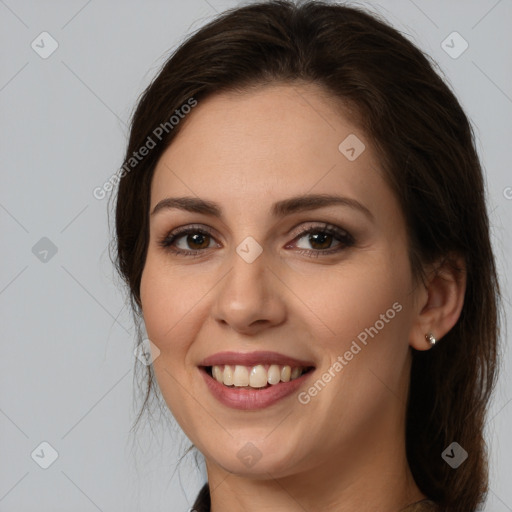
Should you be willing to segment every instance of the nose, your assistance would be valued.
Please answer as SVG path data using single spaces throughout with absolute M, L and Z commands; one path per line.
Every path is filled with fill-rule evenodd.
M 216 296 L 212 308 L 212 312 L 214 319 L 225 327 L 228 326 L 239 333 L 253 335 L 264 329 L 279 325 L 286 319 L 286 309 L 283 294 L 284 286 L 280 279 L 276 276 L 276 272 L 269 267 L 264 251 L 252 262 L 247 262 L 234 251 L 231 268 L 219 286 L 215 288 Z

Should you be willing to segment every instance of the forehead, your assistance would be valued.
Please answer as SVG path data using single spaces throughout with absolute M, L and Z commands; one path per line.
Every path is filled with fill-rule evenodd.
M 268 209 L 268 205 L 285 197 L 311 193 L 336 193 L 369 201 L 386 198 L 393 201 L 391 193 L 387 188 L 371 144 L 362 131 L 333 98 L 317 86 L 309 84 L 298 85 L 283 84 L 262 87 L 241 93 L 224 93 L 212 96 L 199 103 L 184 121 L 177 136 L 159 159 L 153 178 L 151 196 L 151 209 L 159 201 L 169 195 L 177 196 L 192 195 L 214 200 L 239 213 L 241 208 Z

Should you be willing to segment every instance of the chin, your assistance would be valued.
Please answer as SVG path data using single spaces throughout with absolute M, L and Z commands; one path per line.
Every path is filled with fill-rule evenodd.
M 263 436 L 258 437 L 254 436 L 255 442 L 249 441 L 247 436 L 244 440 L 230 441 L 228 446 L 217 445 L 210 450 L 204 452 L 207 463 L 217 465 L 227 472 L 241 476 L 264 480 L 268 479 L 270 474 L 274 478 L 287 476 L 296 472 L 300 464 L 300 456 L 290 442 L 285 439 L 274 440 L 266 443 Z

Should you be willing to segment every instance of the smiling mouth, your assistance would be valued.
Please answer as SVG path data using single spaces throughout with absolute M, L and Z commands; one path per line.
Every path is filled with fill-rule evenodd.
M 203 369 L 207 374 L 221 384 L 229 388 L 252 389 L 264 389 L 295 380 L 315 369 L 312 367 L 292 367 L 288 365 L 266 364 L 259 364 L 254 366 L 236 365 L 224 365 L 204 366 Z

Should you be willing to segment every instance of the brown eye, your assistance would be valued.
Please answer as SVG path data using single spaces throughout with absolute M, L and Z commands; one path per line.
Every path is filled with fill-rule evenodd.
M 318 226 L 310 227 L 302 231 L 295 239 L 295 244 L 288 245 L 287 248 L 295 246 L 300 249 L 299 253 L 314 257 L 336 253 L 355 244 L 355 239 L 346 231 L 336 226 L 326 224 L 323 226 Z M 299 245 L 301 239 L 304 239 L 307 246 Z M 338 244 L 332 249 L 332 243 L 338 240 Z
M 190 248 L 195 250 L 198 249 L 203 249 L 209 247 L 209 242 L 210 236 L 200 233 L 193 234 L 189 234 L 185 236 L 185 242 Z M 176 239 L 182 238 L 181 236 Z M 205 240 L 208 242 L 205 244 Z
M 333 235 L 322 232 L 308 235 L 308 241 L 315 249 L 322 250 L 329 249 L 334 237 Z
M 161 240 L 159 244 L 167 250 L 177 254 L 195 256 L 209 248 L 213 239 L 212 235 L 208 231 L 203 228 L 188 227 L 188 228 L 178 230 L 171 233 Z M 177 244 L 181 243 L 181 247 Z

